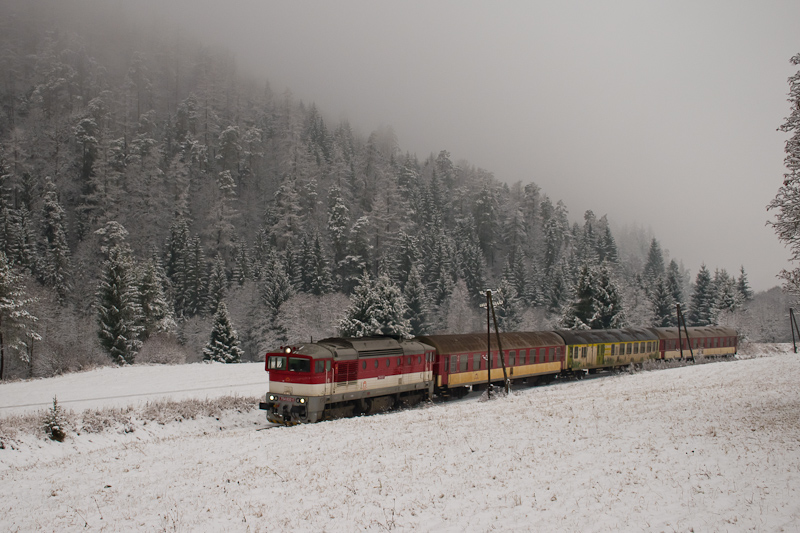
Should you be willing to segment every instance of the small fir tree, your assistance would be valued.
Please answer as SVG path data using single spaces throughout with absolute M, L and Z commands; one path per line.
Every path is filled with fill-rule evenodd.
M 242 358 L 243 351 L 240 347 L 238 335 L 231 322 L 228 313 L 225 303 L 221 302 L 215 315 L 213 327 L 209 341 L 203 349 L 203 359 L 207 362 L 240 363 Z

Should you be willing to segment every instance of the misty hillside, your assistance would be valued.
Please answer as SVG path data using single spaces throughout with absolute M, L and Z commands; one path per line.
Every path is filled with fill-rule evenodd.
M 742 313 L 751 297 L 745 271 L 701 270 L 696 280 L 661 250 L 657 239 L 636 235 L 618 243 L 607 217 L 589 211 L 577 217 L 533 183 L 506 184 L 466 161 L 453 161 L 446 150 L 434 147 L 424 156 L 404 152 L 389 126 L 366 134 L 326 117 L 325 111 L 237 70 L 235 57 L 154 23 L 140 23 L 122 8 L 84 1 L 4 0 L 0 2 L 0 247 L 0 289 L 11 303 L 5 309 L 5 376 L 47 375 L 107 363 L 196 361 L 218 324 L 237 329 L 241 348 L 235 358 L 253 361 L 276 343 L 334 335 L 357 287 L 383 283 L 402 295 L 407 333 L 479 330 L 481 290 L 499 286 L 505 302 L 500 317 L 504 329 L 535 329 L 554 326 L 598 327 L 579 311 L 586 302 L 613 310 L 602 326 L 670 324 L 676 303 L 683 303 L 693 325 L 729 320 L 750 324 Z M 752 326 L 751 336 L 769 337 L 776 328 L 769 324 Z

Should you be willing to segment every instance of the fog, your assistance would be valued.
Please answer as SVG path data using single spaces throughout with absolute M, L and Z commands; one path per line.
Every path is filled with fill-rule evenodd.
M 800 2 L 526 2 L 406 1 L 266 2 L 262 0 L 142 0 L 149 17 L 173 21 L 184 31 L 231 49 L 241 72 L 266 77 L 276 92 L 288 89 L 305 102 L 314 102 L 334 121 L 345 117 L 364 135 L 384 124 L 394 128 L 401 148 L 422 157 L 447 149 L 454 160 L 465 159 L 507 182 L 535 182 L 553 199 L 564 199 L 573 220 L 580 220 L 586 208 L 608 216 L 617 227 L 636 225 L 652 231 L 672 257 L 681 259 L 694 277 L 701 263 L 735 273 L 743 264 L 754 289 L 763 290 L 778 284 L 776 274 L 788 265 L 788 253 L 766 224 L 771 214 L 764 209 L 782 183 L 785 134 L 776 131 L 788 114 L 787 79 L 794 71 L 788 59 L 800 51 Z

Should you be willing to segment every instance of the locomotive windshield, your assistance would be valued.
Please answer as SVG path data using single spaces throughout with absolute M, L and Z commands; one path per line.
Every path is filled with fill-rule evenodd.
M 308 359 L 293 357 L 289 357 L 289 371 L 298 372 L 311 372 L 311 361 Z
M 286 367 L 286 357 L 282 356 L 270 356 L 268 362 L 268 370 L 284 370 Z
M 268 360 L 268 370 L 286 370 L 294 372 L 311 372 L 311 361 L 308 359 L 296 357 L 276 356 L 270 356 Z M 287 358 L 288 360 L 288 366 L 287 363 Z

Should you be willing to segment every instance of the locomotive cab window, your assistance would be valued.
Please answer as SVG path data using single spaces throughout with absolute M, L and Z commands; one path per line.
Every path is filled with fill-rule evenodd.
M 315 361 L 315 373 L 323 373 L 325 370 L 325 361 L 320 360 L 316 360 L 318 361 Z
M 286 357 L 282 356 L 269 356 L 268 369 L 271 370 L 286 370 Z
M 311 361 L 307 359 L 294 357 L 289 357 L 289 365 L 288 370 L 294 372 L 311 372 Z

